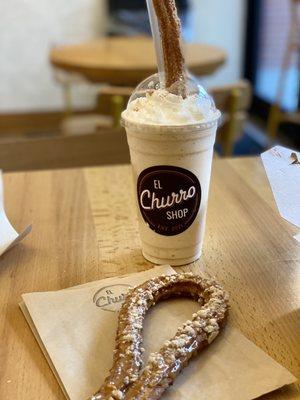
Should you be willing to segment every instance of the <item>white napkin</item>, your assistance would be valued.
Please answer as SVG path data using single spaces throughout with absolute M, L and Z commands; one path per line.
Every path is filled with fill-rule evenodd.
M 300 244 L 300 234 L 296 235 L 294 237 Z
M 296 157 L 300 162 L 300 153 L 281 146 L 276 146 L 261 155 L 262 159 L 273 193 L 280 215 L 286 220 L 300 228 L 300 163 L 297 163 Z
M 6 215 L 4 207 L 4 195 L 2 175 L 2 171 L 0 169 L 0 256 L 15 245 L 25 238 L 30 232 L 32 228 L 31 225 L 26 227 L 23 232 L 19 234 L 13 227 L 10 223 Z

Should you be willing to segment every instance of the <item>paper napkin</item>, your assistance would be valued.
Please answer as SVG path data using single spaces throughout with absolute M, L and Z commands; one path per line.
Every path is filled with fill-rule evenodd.
M 285 219 L 300 228 L 300 153 L 281 146 L 277 146 L 261 155 L 262 159 L 273 193 L 280 215 Z
M 296 235 L 294 237 L 300 244 L 300 234 Z
M 6 215 L 4 207 L 4 191 L 3 186 L 2 173 L 0 169 L 0 256 L 15 245 L 25 238 L 30 232 L 32 228 L 31 226 L 28 226 L 23 232 L 19 234 L 13 227 L 10 223 Z
M 163 274 L 172 274 L 176 272 L 169 266 L 162 266 L 143 272 L 123 277 L 112 278 L 57 292 L 23 294 L 23 302 L 20 306 L 39 344 L 58 380 L 66 397 L 72 400 L 80 400 L 88 398 L 101 386 L 112 364 L 115 334 L 117 326 L 117 312 L 129 287 L 139 284 L 152 277 Z M 162 397 L 166 400 L 204 400 L 208 399 L 221 400 L 251 400 L 297 380 L 294 376 L 246 338 L 229 324 L 225 330 L 216 341 L 191 362 L 178 378 L 175 383 Z M 145 360 L 151 351 L 157 351 L 165 340 L 171 338 L 176 332 L 179 325 L 191 318 L 192 313 L 199 309 L 197 303 L 186 299 L 174 299 L 159 304 L 150 311 L 144 324 L 144 345 L 146 349 Z

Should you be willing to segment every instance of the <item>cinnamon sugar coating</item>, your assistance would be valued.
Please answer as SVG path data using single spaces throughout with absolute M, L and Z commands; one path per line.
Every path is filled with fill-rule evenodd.
M 185 98 L 185 61 L 181 46 L 181 24 L 177 12 L 175 0 L 153 0 L 153 4 L 158 20 L 162 43 L 163 54 L 164 58 L 165 74 L 166 88 L 174 94 L 181 94 Z
M 123 304 L 119 314 L 115 348 L 112 368 L 109 375 L 100 389 L 90 400 L 155 400 L 160 398 L 163 393 L 173 382 L 182 369 L 187 365 L 190 359 L 215 339 L 225 323 L 228 310 L 228 296 L 221 286 L 213 280 L 189 273 L 167 276 L 156 277 L 130 290 Z M 192 315 L 192 318 L 180 327 L 174 337 L 164 343 L 159 352 L 151 354 L 144 368 L 142 358 L 142 336 L 143 322 L 147 311 L 159 301 L 175 296 L 190 297 L 199 302 L 200 308 L 198 312 Z

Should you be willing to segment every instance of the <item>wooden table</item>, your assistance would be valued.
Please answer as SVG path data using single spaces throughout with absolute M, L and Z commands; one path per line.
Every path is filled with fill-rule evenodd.
M 65 71 L 78 73 L 88 80 L 93 82 L 108 83 L 114 85 L 122 85 L 135 86 L 144 79 L 157 71 L 156 61 L 152 39 L 147 37 L 118 37 L 114 38 L 106 38 L 75 45 L 53 48 L 50 53 L 50 61 L 52 65 Z M 197 75 L 210 75 L 226 61 L 226 54 L 222 49 L 212 46 L 197 44 L 187 44 L 185 47 L 187 63 L 191 72 Z
M 133 198 L 132 180 L 129 166 L 109 167 L 40 172 L 8 173 L 4 175 L 7 211 L 13 224 L 20 229 L 29 222 L 33 222 L 33 232 L 27 239 L 0 259 L 0 333 L 1 341 L 0 378 L 0 400 L 63 399 L 63 395 L 18 306 L 22 292 L 56 290 L 102 278 L 151 268 L 151 264 L 145 261 L 141 254 Z M 201 261 L 185 269 L 196 271 L 204 267 L 221 281 L 231 294 L 231 317 L 233 322 L 245 335 L 300 379 L 300 298 L 300 246 L 292 236 L 298 231 L 279 216 L 260 160 L 250 159 L 216 160 L 214 166 L 204 253 Z M 264 397 L 264 399 L 299 399 L 299 386 L 294 385 Z

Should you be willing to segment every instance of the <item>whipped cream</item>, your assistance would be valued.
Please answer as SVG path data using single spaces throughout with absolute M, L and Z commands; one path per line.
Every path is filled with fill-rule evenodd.
M 172 94 L 165 90 L 160 89 L 155 91 L 152 93 L 147 93 L 145 97 L 138 98 L 129 103 L 127 109 L 124 113 L 125 118 L 136 123 L 160 125 L 181 125 L 192 124 L 202 122 L 209 120 L 215 117 L 216 111 L 211 100 L 208 98 L 202 97 L 198 95 L 191 95 L 184 99 L 180 96 Z

